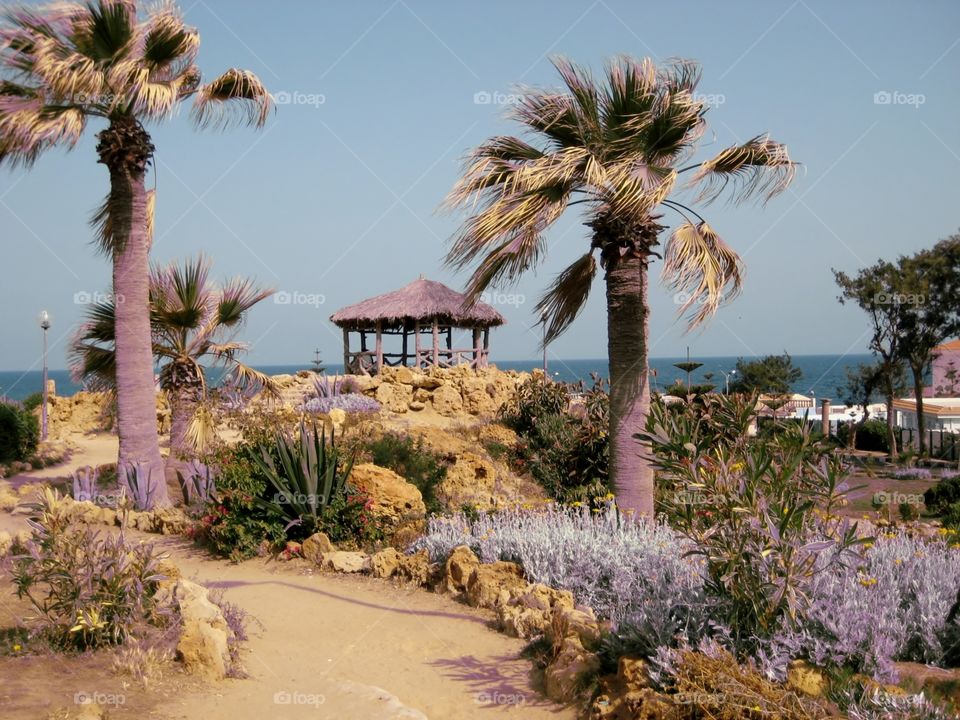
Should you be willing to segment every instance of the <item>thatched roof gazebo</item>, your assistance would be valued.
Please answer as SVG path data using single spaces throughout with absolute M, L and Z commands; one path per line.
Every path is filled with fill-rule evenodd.
M 504 325 L 505 319 L 491 306 L 478 302 L 471 306 L 466 306 L 466 296 L 438 282 L 421 278 L 402 288 L 340 309 L 329 318 L 343 330 L 345 372 L 355 374 L 377 373 L 384 366 L 406 366 L 410 364 L 415 368 L 467 365 L 474 368 L 487 366 L 488 360 L 490 327 Z M 472 329 L 472 347 L 458 349 L 453 347 L 453 328 Z M 383 338 L 387 335 L 397 335 L 403 338 L 399 352 L 384 352 Z M 360 350 L 350 350 L 350 332 L 360 333 Z M 375 336 L 374 349 L 368 349 L 368 333 Z M 426 332 L 432 339 L 426 346 L 420 339 Z M 411 354 L 408 339 L 411 333 L 414 338 L 414 347 Z M 445 335 L 445 348 L 441 348 L 440 335 Z

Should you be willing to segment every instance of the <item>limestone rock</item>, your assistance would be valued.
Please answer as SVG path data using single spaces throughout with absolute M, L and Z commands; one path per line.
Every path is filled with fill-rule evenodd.
M 429 584 L 433 572 L 433 568 L 428 554 L 426 550 L 422 550 L 417 553 L 410 555 L 401 555 L 398 570 L 398 575 L 420 586 L 425 586 Z
M 555 646 L 559 647 L 566 638 L 574 638 L 584 647 L 591 650 L 598 646 L 601 633 L 600 626 L 593 611 L 588 608 L 571 608 L 558 603 L 553 609 L 552 613 L 550 630 Z
M 469 546 L 462 545 L 454 548 L 445 564 L 445 587 L 449 592 L 457 593 L 465 591 L 471 575 L 476 568 L 480 566 L 480 561 Z
M 471 606 L 491 609 L 508 600 L 511 592 L 525 587 L 527 583 L 523 580 L 523 572 L 520 566 L 511 562 L 499 561 L 494 563 L 480 565 L 473 569 L 466 586 L 466 599 Z
M 388 578 L 393 576 L 399 569 L 402 557 L 400 553 L 393 547 L 388 547 L 376 553 L 371 558 L 371 569 L 373 577 L 384 578 Z
M 544 673 L 544 687 L 546 695 L 552 700 L 565 703 L 575 701 L 581 691 L 584 676 L 598 671 L 600 667 L 600 656 L 586 650 L 576 637 L 567 637 L 562 642 L 553 660 L 547 667 Z
M 820 670 L 803 660 L 794 660 L 789 663 L 787 670 L 787 687 L 813 697 L 821 697 L 826 690 L 828 685 L 826 677 Z
M 459 508 L 465 505 L 484 510 L 497 506 L 495 492 L 497 475 L 494 466 L 490 462 L 474 452 L 467 451 L 457 456 L 455 463 L 448 469 L 445 478 L 437 485 L 436 492 L 438 499 L 450 508 Z
M 410 519 L 422 519 L 427 513 L 420 490 L 395 472 L 370 463 L 365 463 L 354 466 L 351 475 L 351 482 L 359 490 L 369 495 L 373 502 L 371 512 L 377 517 L 397 527 Z
M 325 533 L 318 532 L 306 539 L 302 544 L 301 550 L 303 557 L 315 565 L 320 565 L 323 554 L 333 552 L 337 549 Z
M 177 645 L 177 654 L 188 671 L 209 680 L 219 680 L 225 678 L 230 666 L 230 655 L 228 642 L 230 631 L 220 608 L 209 600 L 208 589 L 181 577 L 172 588 L 172 600 L 178 608 L 182 620 L 180 635 Z
M 451 385 L 443 384 L 435 389 L 431 398 L 433 407 L 436 412 L 445 416 L 452 417 L 460 414 L 463 410 L 463 399 L 459 391 Z
M 497 607 L 498 620 L 502 629 L 510 636 L 526 639 L 545 634 L 551 627 L 553 610 L 556 606 L 572 610 L 574 606 L 574 600 L 570 591 L 561 591 L 538 583 L 528 585 L 524 590 Z
M 377 388 L 375 396 L 377 400 L 383 408 L 395 413 L 406 413 L 408 409 L 409 404 L 413 399 L 413 392 L 411 386 L 391 383 L 383 383 Z
M 401 367 L 396 368 L 393 374 L 393 381 L 398 384 L 409 385 L 413 385 L 414 381 L 414 376 L 410 368 L 401 366 Z
M 425 403 L 417 400 L 413 400 L 408 404 L 408 408 L 412 411 L 418 412 L 425 409 Z
M 621 657 L 618 662 L 618 676 L 629 688 L 636 689 L 650 686 L 650 680 L 647 661 L 639 658 Z
M 371 558 L 365 553 L 361 552 L 339 551 L 335 551 L 322 554 L 321 567 L 326 570 L 343 573 L 358 573 L 371 569 Z

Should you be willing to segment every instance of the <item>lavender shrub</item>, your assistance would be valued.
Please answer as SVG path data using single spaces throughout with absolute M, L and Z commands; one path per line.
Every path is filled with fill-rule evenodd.
M 374 399 L 358 393 L 347 393 L 323 398 L 314 398 L 304 403 L 303 408 L 306 412 L 316 414 L 328 413 L 334 409 L 340 409 L 349 414 L 354 413 L 362 414 L 378 412 L 381 408 L 380 404 Z
M 473 523 L 461 514 L 430 518 L 427 534 L 414 544 L 413 550 L 427 549 L 433 561 L 443 561 L 457 545 L 469 545 L 484 562 L 506 560 L 519 563 L 531 581 L 571 591 L 577 602 L 592 607 L 599 617 L 611 620 L 615 626 L 626 625 L 662 643 L 670 642 L 681 624 L 690 624 L 692 615 L 701 615 L 705 606 L 700 560 L 684 556 L 690 547 L 665 524 L 621 523 L 615 510 L 611 508 L 593 514 L 587 509 L 561 509 L 552 506 L 542 511 L 509 510 L 490 515 L 480 515 Z

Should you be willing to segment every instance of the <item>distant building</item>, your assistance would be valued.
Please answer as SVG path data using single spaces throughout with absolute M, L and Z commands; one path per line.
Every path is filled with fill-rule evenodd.
M 924 398 L 923 405 L 923 412 L 925 423 L 925 428 L 929 430 L 942 430 L 956 432 L 960 432 L 960 397 L 951 397 L 935 398 Z M 916 402 L 914 398 L 895 399 L 894 408 L 897 413 L 897 424 L 904 429 L 918 429 Z
M 942 344 L 935 349 L 936 356 L 932 362 L 932 383 L 925 394 L 935 397 L 941 397 L 960 396 L 960 339 Z

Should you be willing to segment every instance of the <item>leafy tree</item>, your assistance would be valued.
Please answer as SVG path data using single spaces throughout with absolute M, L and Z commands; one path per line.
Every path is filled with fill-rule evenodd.
M 919 452 L 922 456 L 926 452 L 925 421 L 923 406 L 924 383 L 926 371 L 934 357 L 936 347 L 960 331 L 960 314 L 958 314 L 957 293 L 960 289 L 960 234 L 939 242 L 931 249 L 921 251 L 912 256 L 900 258 L 898 262 L 900 273 L 899 293 L 891 293 L 891 301 L 903 304 L 900 352 L 911 372 L 916 406 L 919 441 Z
M 781 395 L 790 393 L 793 384 L 802 377 L 802 371 L 793 364 L 791 356 L 785 352 L 781 355 L 770 355 L 754 361 L 745 361 L 742 357 L 737 360 L 735 379 L 730 383 L 730 391 L 736 393 L 751 393 L 756 392 L 771 395 Z
M 100 250 L 113 260 L 113 293 L 125 300 L 116 306 L 116 373 L 120 468 L 142 461 L 151 469 L 153 504 L 168 504 L 157 434 L 148 291 L 149 255 L 154 196 L 145 189 L 145 176 L 155 150 L 143 123 L 169 119 L 186 99 L 193 98 L 193 117 L 198 125 L 224 127 L 235 110 L 246 123 L 263 126 L 273 103 L 255 74 L 234 68 L 204 85 L 196 59 L 200 43 L 199 31 L 186 25 L 173 3 L 140 4 L 135 0 L 91 0 L 85 3 L 63 2 L 44 8 L 8 7 L 0 19 L 0 164 L 31 166 L 48 148 L 77 146 L 90 120 L 105 121 L 107 126 L 97 134 L 99 160 L 110 172 L 110 192 L 94 219 Z
M 865 425 L 869 418 L 869 405 L 873 396 L 881 384 L 882 380 L 882 363 L 875 363 L 869 364 L 861 363 L 854 369 L 848 368 L 846 372 L 846 381 L 844 385 L 837 388 L 838 399 L 845 405 L 853 407 L 859 406 L 863 408 L 863 414 L 859 422 L 851 425 L 848 441 L 850 449 L 856 448 L 856 434 Z
M 840 303 L 854 302 L 867 313 L 871 324 L 871 337 L 868 346 L 878 358 L 878 369 L 880 376 L 880 386 L 886 402 L 888 436 L 891 456 L 898 455 L 893 401 L 901 391 L 904 368 L 901 346 L 901 334 L 906 309 L 903 303 L 890 301 L 899 292 L 900 275 L 897 266 L 887 261 L 879 260 L 874 265 L 861 269 L 854 277 L 833 269 L 835 280 L 841 289 Z
M 222 368 L 231 384 L 250 389 L 263 388 L 275 395 L 276 387 L 269 377 L 239 361 L 238 357 L 249 346 L 234 339 L 250 310 L 274 291 L 258 289 L 249 279 L 237 278 L 218 286 L 209 278 L 210 262 L 201 256 L 183 264 L 152 268 L 150 279 L 151 321 L 154 357 L 159 368 L 160 387 L 167 393 L 171 410 L 170 453 L 166 474 L 171 485 L 175 485 L 177 470 L 182 470 L 184 462 L 206 448 L 214 433 L 213 420 L 206 406 L 209 390 L 207 374 L 211 368 Z M 86 318 L 71 346 L 71 356 L 74 375 L 97 389 L 113 389 L 116 385 L 116 304 L 110 299 L 89 307 Z
M 784 145 L 760 135 L 702 162 L 689 162 L 706 128 L 707 105 L 695 95 L 701 69 L 694 62 L 680 61 L 658 67 L 651 61 L 622 56 L 609 61 L 602 81 L 565 59 L 554 59 L 564 89 L 528 89 L 512 109 L 512 116 L 530 132 L 532 143 L 514 136 L 494 136 L 474 150 L 459 181 L 448 198 L 449 208 L 465 207 L 472 214 L 455 236 L 446 261 L 457 268 L 476 266 L 466 292 L 475 301 L 487 287 L 515 281 L 539 262 L 547 248 L 543 233 L 573 205 L 583 204 L 591 234 L 588 250 L 560 273 L 535 307 L 545 324 L 544 345 L 568 329 L 583 307 L 599 267 L 605 272 L 610 389 L 611 475 L 620 508 L 653 518 L 653 467 L 636 446 L 635 435 L 643 430 L 650 403 L 648 375 L 648 268 L 660 243 L 662 210 L 669 209 L 683 218 L 665 245 L 663 273 L 681 301 L 681 313 L 691 310 L 690 327 L 708 320 L 723 301 L 738 293 L 743 278 L 740 258 L 697 212 L 671 198 L 677 190 L 694 188 L 696 201 L 709 203 L 731 187 L 736 202 L 757 196 L 768 199 L 787 188 L 796 171 Z

